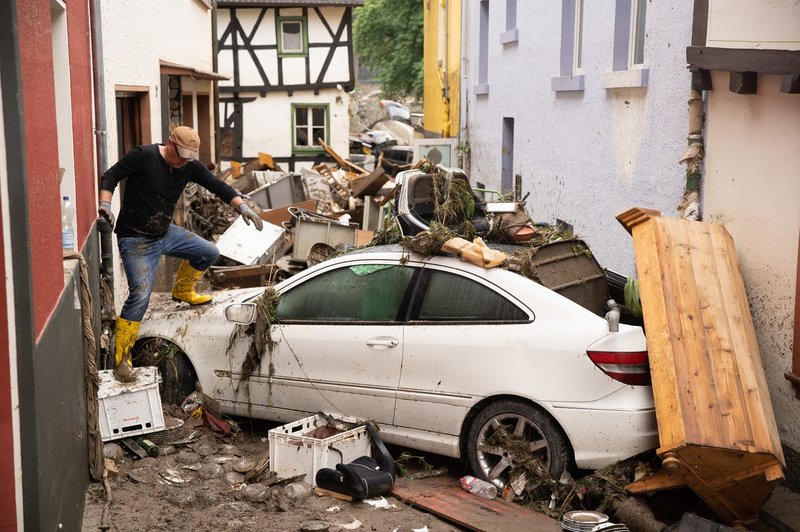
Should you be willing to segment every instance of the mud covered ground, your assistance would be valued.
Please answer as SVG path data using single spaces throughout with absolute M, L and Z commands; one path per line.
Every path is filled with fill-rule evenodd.
M 202 428 L 200 421 L 189 421 L 182 427 L 146 436 L 158 444 L 160 456 L 134 460 L 130 451 L 119 457 L 124 446 L 106 445 L 107 454 L 114 456 L 119 473 L 108 475 L 111 502 L 107 504 L 106 489 L 102 483 L 93 483 L 86 493 L 83 531 L 107 529 L 114 531 L 175 531 L 326 530 L 320 523 L 328 524 L 327 530 L 365 530 L 408 532 L 418 530 L 450 532 L 462 530 L 432 515 L 409 506 L 391 496 L 385 497 L 377 507 L 365 502 L 348 502 L 314 494 L 304 482 L 269 486 L 275 479 L 268 470 L 244 483 L 243 476 L 255 473 L 268 455 L 268 430 L 276 425 L 239 419 L 241 432 L 224 437 Z M 191 442 L 174 444 L 169 441 L 189 439 L 194 434 Z
M 268 431 L 278 424 L 239 418 L 235 420 L 240 431 L 226 436 L 213 432 L 199 418 L 186 420 L 182 426 L 145 436 L 158 446 L 159 457 L 137 458 L 115 442 L 106 445 L 106 451 L 113 459 L 118 473 L 108 475 L 108 491 L 103 483 L 92 483 L 87 491 L 82 531 L 253 531 L 258 530 L 281 531 L 326 530 L 337 532 L 347 530 L 405 532 L 453 532 L 465 529 L 411 506 L 392 496 L 380 497 L 367 502 L 349 502 L 314 494 L 310 486 L 302 482 L 280 482 L 264 465 L 268 452 Z M 630 521 L 619 518 L 615 522 L 624 522 L 633 530 L 661 530 L 677 523 L 686 511 L 713 520 L 714 516 L 689 489 L 664 491 L 642 499 L 641 515 L 629 515 Z M 443 471 L 454 484 L 465 471 L 459 461 L 435 455 L 410 451 L 414 459 L 404 463 L 403 476 L 419 474 L 420 469 Z M 760 532 L 775 532 L 770 526 L 760 521 L 749 529 Z M 390 451 L 396 460 L 406 449 L 390 447 Z M 169 427 L 171 416 L 165 412 Z

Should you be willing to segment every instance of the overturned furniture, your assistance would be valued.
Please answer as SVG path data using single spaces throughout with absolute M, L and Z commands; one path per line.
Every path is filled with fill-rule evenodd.
M 616 217 L 633 237 L 650 364 L 660 443 L 657 453 L 662 459 L 662 470 L 653 477 L 643 479 L 628 486 L 629 491 L 640 493 L 689 486 L 722 520 L 735 525 L 745 525 L 757 520 L 757 513 L 783 474 L 784 458 L 733 241 L 723 225 L 665 218 L 657 211 L 634 208 Z

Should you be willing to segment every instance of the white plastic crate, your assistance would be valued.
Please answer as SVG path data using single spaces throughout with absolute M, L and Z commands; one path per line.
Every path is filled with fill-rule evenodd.
M 315 478 L 318 470 L 324 468 L 334 468 L 339 463 L 349 463 L 362 456 L 371 456 L 370 438 L 365 426 L 334 434 L 326 438 L 318 438 L 307 435 L 319 427 L 330 426 L 323 416 L 317 414 L 270 430 L 268 434 L 269 444 L 270 470 L 278 474 L 279 478 L 288 478 L 305 473 L 304 481 L 316 487 Z M 352 419 L 337 417 L 343 421 L 354 422 Z
M 165 426 L 159 388 L 160 377 L 156 366 L 133 368 L 138 380 L 130 383 L 123 383 L 116 380 L 111 369 L 98 371 L 100 383 L 98 391 L 99 409 L 99 425 L 102 441 L 106 441 L 145 434 L 164 430 Z

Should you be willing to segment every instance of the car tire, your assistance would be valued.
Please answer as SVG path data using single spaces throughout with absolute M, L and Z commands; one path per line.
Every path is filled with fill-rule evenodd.
M 558 479 L 563 471 L 571 467 L 570 445 L 562 430 L 552 418 L 540 409 L 532 405 L 517 401 L 502 400 L 491 403 L 485 406 L 472 421 L 466 437 L 466 456 L 468 465 L 476 476 L 494 483 L 501 488 L 505 485 L 512 467 L 517 464 L 517 458 L 507 445 L 490 445 L 486 443 L 501 425 L 507 427 L 512 434 L 520 433 L 526 441 L 536 449 L 532 452 L 541 455 L 541 464 L 553 478 Z
M 161 379 L 159 389 L 162 403 L 181 405 L 185 398 L 196 390 L 197 375 L 191 362 L 183 351 L 176 345 L 163 339 L 150 338 L 138 340 L 132 351 L 132 361 L 135 367 L 147 365 L 154 365 L 158 368 Z

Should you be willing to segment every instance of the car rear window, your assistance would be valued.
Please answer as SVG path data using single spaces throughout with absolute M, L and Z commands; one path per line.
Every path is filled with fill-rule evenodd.
M 352 321 L 383 322 L 396 321 L 407 289 L 415 270 L 415 268 L 382 264 L 371 264 L 345 267 L 325 272 L 289 290 L 281 295 L 277 309 L 277 318 L 282 321 Z
M 422 281 L 422 298 L 414 319 L 422 321 L 468 321 L 491 322 L 512 322 L 529 321 L 529 315 L 508 299 L 494 290 L 469 278 L 439 270 L 427 270 Z

